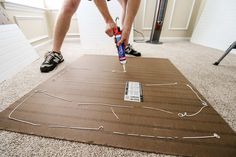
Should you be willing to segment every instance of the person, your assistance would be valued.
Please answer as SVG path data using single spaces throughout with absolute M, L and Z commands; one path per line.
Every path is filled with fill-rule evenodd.
M 53 38 L 53 44 L 52 51 L 47 52 L 45 55 L 45 59 L 43 63 L 41 64 L 40 68 L 41 72 L 49 72 L 51 71 L 61 63 L 64 61 L 63 57 L 61 53 L 61 47 L 63 43 L 66 34 L 69 28 L 71 19 L 73 15 L 76 11 L 80 3 L 80 0 L 64 0 L 64 2 L 60 11 L 58 18 L 56 22 Z M 122 36 L 120 42 L 116 43 L 119 45 L 123 43 L 124 43 L 125 47 L 126 54 L 128 54 L 136 56 L 141 56 L 141 53 L 136 51 L 132 47 L 129 43 L 129 39 L 130 33 L 132 26 L 132 24 L 137 13 L 140 3 L 141 0 L 118 0 L 120 4 L 122 7 Z M 103 17 L 106 23 L 106 27 L 105 32 L 109 37 L 112 37 L 114 32 L 113 31 L 116 26 L 116 24 L 112 18 L 110 14 L 108 9 L 106 0 L 93 0 Z

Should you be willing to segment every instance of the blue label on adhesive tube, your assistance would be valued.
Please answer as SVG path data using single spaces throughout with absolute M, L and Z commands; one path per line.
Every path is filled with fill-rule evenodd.
M 125 51 L 124 44 L 119 45 L 121 46 L 117 46 L 119 58 L 120 62 L 125 61 L 126 61 Z M 117 35 L 116 38 L 116 43 L 118 43 L 121 39 L 121 35 Z

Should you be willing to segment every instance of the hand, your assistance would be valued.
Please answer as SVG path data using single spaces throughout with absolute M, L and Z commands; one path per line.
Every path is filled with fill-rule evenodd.
M 124 28 L 122 32 L 121 40 L 117 43 L 117 46 L 119 46 L 124 43 L 125 48 L 128 44 L 129 43 L 130 29 L 128 29 Z
M 105 33 L 110 37 L 112 37 L 114 34 L 114 28 L 116 27 L 116 23 L 115 25 L 114 21 L 109 22 L 107 23 Z

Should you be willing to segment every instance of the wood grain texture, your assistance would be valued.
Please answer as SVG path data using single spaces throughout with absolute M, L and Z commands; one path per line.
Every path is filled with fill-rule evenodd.
M 236 153 L 236 134 L 211 106 L 206 107 L 201 113 L 193 117 L 186 117 L 182 118 L 178 117 L 178 112 L 183 112 L 194 113 L 200 109 L 201 103 L 194 93 L 185 84 L 191 84 L 175 67 L 168 59 L 142 58 L 128 58 L 127 73 L 113 73 L 110 71 L 122 69 L 117 57 L 86 55 L 81 58 L 69 66 L 63 71 L 41 84 L 12 105 L 0 114 L 0 129 L 41 136 L 100 145 L 143 151 L 168 154 L 190 156 L 234 156 Z M 14 121 L 8 119 L 8 115 L 13 109 L 36 89 L 46 90 L 48 93 L 78 102 L 85 102 L 106 103 L 118 105 L 134 106 L 134 108 L 113 108 L 115 113 L 119 116 L 119 120 L 114 116 L 109 107 L 92 105 L 79 105 L 75 103 L 67 102 L 48 96 L 42 93 L 36 93 L 14 112 L 13 116 L 25 120 L 42 124 L 41 126 L 34 126 Z M 137 81 L 143 84 L 150 83 L 163 83 L 178 82 L 177 86 L 161 86 L 151 87 L 143 86 L 144 102 L 139 103 L 131 102 L 127 102 L 123 101 L 125 85 L 114 84 L 101 84 L 104 83 L 124 83 L 127 81 Z M 200 139 L 157 139 L 113 134 L 114 131 L 118 132 L 143 135 L 181 137 L 192 136 L 205 136 L 217 133 L 222 138 Z M 105 126 L 103 131 L 86 131 L 64 128 L 47 128 L 53 124 L 70 126 L 93 127 Z M 174 113 L 172 114 L 142 109 L 143 106 L 165 109 Z M 91 83 L 85 82 L 97 82 L 97 84 Z M 203 100 L 207 101 L 198 93 Z

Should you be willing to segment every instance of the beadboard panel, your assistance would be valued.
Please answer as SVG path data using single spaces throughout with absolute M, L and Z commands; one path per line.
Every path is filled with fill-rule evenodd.
M 5 25 L 0 25 L 0 35 L 1 33 L 0 40 L 0 82 L 1 82 L 11 77 L 15 74 L 34 61 L 39 57 L 37 53 L 33 47 L 30 44 L 22 32 L 16 24 L 9 24 Z

